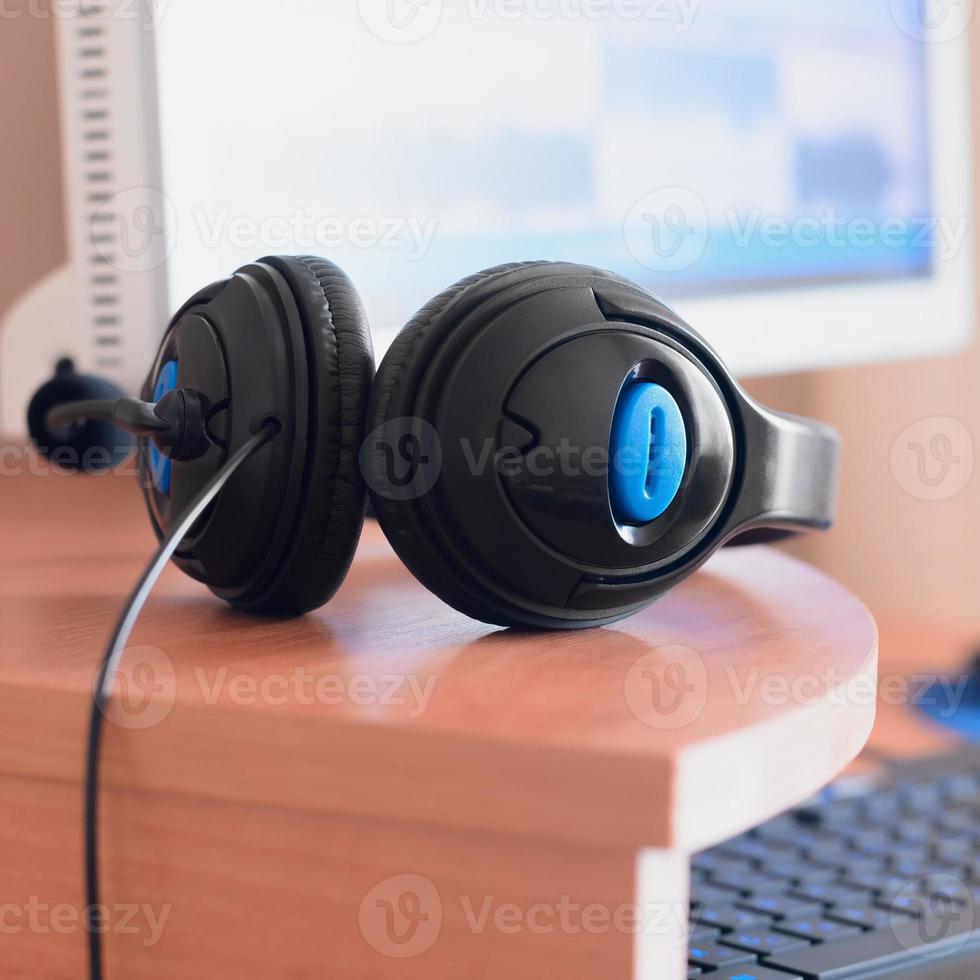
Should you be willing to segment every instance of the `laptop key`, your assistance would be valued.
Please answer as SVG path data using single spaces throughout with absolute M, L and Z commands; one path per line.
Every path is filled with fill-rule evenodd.
M 730 906 L 718 906 L 712 905 L 695 910 L 691 917 L 692 927 L 715 927 L 728 931 L 750 927 L 767 928 L 772 924 L 772 916 Z
M 761 966 L 755 965 L 754 966 L 729 968 L 720 972 L 713 972 L 704 976 L 712 980 L 803 980 L 799 976 Z
M 935 828 L 931 820 L 926 818 L 920 818 L 900 822 L 895 830 L 896 835 L 901 843 L 916 845 L 921 847 L 926 845 L 932 841 L 935 835 Z
M 960 774 L 943 778 L 940 783 L 946 800 L 950 803 L 972 803 L 980 794 L 980 787 L 973 776 Z
M 690 894 L 690 903 L 692 907 L 714 904 L 730 904 L 740 898 L 740 892 L 710 884 L 697 883 L 691 885 Z
M 954 865 L 969 859 L 975 852 L 975 842 L 971 835 L 962 835 L 955 837 L 944 836 L 933 845 L 933 854 L 939 860 Z
M 749 964 L 756 962 L 756 956 L 743 950 L 738 949 L 713 943 L 704 943 L 702 944 L 690 944 L 688 951 L 688 958 L 689 964 L 701 967 L 707 970 L 718 969 L 727 966 L 732 966 L 744 963 Z
M 721 932 L 720 928 L 700 926 L 692 923 L 688 936 L 689 943 L 696 944 L 713 943 L 721 936 Z
M 867 930 L 892 927 L 896 919 L 900 920 L 904 913 L 890 912 L 874 906 L 838 906 L 828 910 L 825 914 L 827 918 Z
M 965 897 L 955 897 L 945 893 L 939 894 L 902 894 L 884 901 L 880 900 L 874 902 L 876 906 L 890 912 L 899 912 L 916 919 L 942 918 L 955 915 L 957 909 L 965 909 L 970 903 L 969 894 Z
M 795 918 L 781 921 L 775 928 L 776 932 L 785 933 L 791 936 L 822 942 L 837 941 L 854 936 L 859 934 L 861 930 L 855 926 L 842 923 L 829 918 Z
M 919 881 L 919 890 L 922 895 L 933 897 L 937 901 L 944 898 L 964 904 L 969 904 L 971 900 L 971 889 L 967 882 L 958 874 L 947 872 L 940 872 L 927 875 Z
M 843 903 L 850 904 L 858 904 L 871 899 L 871 892 L 845 885 L 829 885 L 799 886 L 791 893 L 796 897 L 803 900 L 831 905 Z
M 785 893 L 788 884 L 786 880 L 759 872 L 743 875 L 739 878 L 731 877 L 720 878 L 716 876 L 713 881 L 725 887 L 733 889 L 740 888 L 743 895 L 755 895 L 777 893 Z
M 752 864 L 772 858 L 776 852 L 774 848 L 775 842 L 766 843 L 760 840 L 746 839 L 741 839 L 722 846 L 717 849 L 720 855 L 725 859 L 731 861 L 740 861 L 744 864 Z
M 975 809 L 971 807 L 959 807 L 955 809 L 947 811 L 940 817 L 938 822 L 941 828 L 949 832 L 956 832 L 960 831 L 971 833 L 975 832 L 980 820 Z
M 805 916 L 813 914 L 819 914 L 822 910 L 822 903 L 787 895 L 764 895 L 736 903 L 738 907 L 752 911 L 766 914 L 781 918 L 792 916 Z
M 839 867 L 832 865 L 823 865 L 809 862 L 797 861 L 783 861 L 778 860 L 764 863 L 762 870 L 767 874 L 782 880 L 785 888 L 805 882 L 810 884 L 831 883 L 838 879 L 840 872 Z
M 887 859 L 880 855 L 855 854 L 850 856 L 843 868 L 844 877 L 848 880 L 861 875 L 873 875 L 883 873 Z
M 868 873 L 870 874 L 846 875 L 842 884 L 856 888 L 867 893 L 872 893 L 879 896 L 898 894 L 909 887 L 910 883 L 908 879 L 888 873 Z
M 730 946 L 750 952 L 754 952 L 761 957 L 766 957 L 774 954 L 809 945 L 808 941 L 799 937 L 773 931 L 769 932 L 741 930 L 726 935 L 719 941 L 719 945 Z

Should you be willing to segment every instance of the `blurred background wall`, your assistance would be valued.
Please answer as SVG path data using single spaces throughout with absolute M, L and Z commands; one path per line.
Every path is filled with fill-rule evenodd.
M 4 142 L 0 156 L 0 212 L 4 217 L 0 229 L 0 309 L 6 308 L 27 286 L 65 261 L 61 164 L 58 128 L 54 21 L 49 17 L 22 17 L 0 20 L 0 133 Z
M 892 465 L 893 446 L 906 456 L 910 439 L 923 440 L 922 432 L 949 432 L 956 461 L 949 479 L 957 486 L 972 464 L 973 443 L 980 437 L 980 345 L 976 344 L 958 357 L 753 380 L 746 385 L 755 395 L 775 407 L 827 419 L 844 434 L 845 452 L 839 523 L 831 534 L 804 539 L 790 546 L 793 552 L 823 567 L 863 598 L 880 618 L 892 620 L 951 620 L 980 632 L 980 474 L 974 474 L 963 489 L 944 500 L 926 500 L 921 486 L 908 476 L 896 478 Z M 53 23 L 50 18 L 23 17 L 0 21 L 0 129 L 6 140 L 0 159 L 0 255 L 0 310 L 13 301 L 29 284 L 64 260 Z M 974 51 L 980 54 L 980 18 L 973 18 Z M 958 419 L 967 434 L 947 423 L 922 420 Z M 980 108 L 980 85 L 974 80 L 974 103 Z M 942 462 L 926 455 L 927 465 L 938 468 Z M 914 423 L 923 423 L 915 435 L 906 434 Z M 980 109 L 974 126 L 980 132 Z M 980 180 L 975 193 L 980 201 Z
M 890 466 L 893 447 L 908 452 L 903 435 L 909 426 L 924 420 L 953 418 L 962 422 L 975 446 L 980 429 L 980 352 L 976 344 L 956 358 L 840 370 L 750 383 L 755 394 L 786 410 L 803 412 L 829 421 L 844 434 L 845 450 L 839 519 L 831 534 L 803 539 L 791 546 L 791 551 L 829 571 L 864 600 L 879 619 L 895 621 L 950 620 L 980 632 L 980 476 L 975 472 L 963 490 L 947 500 L 921 500 L 914 482 L 896 479 Z M 953 451 L 962 458 L 954 467 L 969 467 L 973 447 L 957 439 Z M 928 464 L 938 474 L 940 461 L 931 459 Z

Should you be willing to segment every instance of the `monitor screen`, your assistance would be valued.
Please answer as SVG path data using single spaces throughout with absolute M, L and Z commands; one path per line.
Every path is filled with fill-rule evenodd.
M 158 50 L 165 190 L 173 205 L 171 284 L 175 300 L 263 253 L 319 253 L 341 264 L 358 283 L 374 324 L 385 329 L 402 323 L 433 294 L 464 275 L 499 262 L 543 258 L 572 260 L 614 270 L 681 304 L 688 298 L 927 277 L 963 229 L 932 219 L 927 46 L 902 24 L 915 15 L 920 0 L 787 2 L 780 0 L 370 0 L 325 3 L 321 0 L 170 0 L 160 19 Z

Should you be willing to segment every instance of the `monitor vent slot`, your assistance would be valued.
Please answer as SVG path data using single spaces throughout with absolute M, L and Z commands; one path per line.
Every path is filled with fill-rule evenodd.
M 94 369 L 111 372 L 124 366 L 120 354 L 125 348 L 122 320 L 111 312 L 122 304 L 119 276 L 112 263 L 119 248 L 120 223 L 106 207 L 120 190 L 112 164 L 115 135 L 109 89 L 104 85 L 110 78 L 110 30 L 106 21 L 110 13 L 108 0 L 87 0 L 81 4 L 72 41 L 77 68 L 81 140 L 79 165 L 88 220 L 83 261 L 93 270 L 86 283 L 88 331 L 94 354 Z

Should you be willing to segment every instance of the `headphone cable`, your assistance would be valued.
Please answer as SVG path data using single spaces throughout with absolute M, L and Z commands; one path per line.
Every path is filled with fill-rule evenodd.
M 98 808 L 100 753 L 105 715 L 116 676 L 123 658 L 127 642 L 144 605 L 160 575 L 184 538 L 205 510 L 210 505 L 237 470 L 279 432 L 278 420 L 267 419 L 259 431 L 233 455 L 190 504 L 177 524 L 163 540 L 128 599 L 116 623 L 96 676 L 90 715 L 84 784 L 84 841 L 86 896 L 86 922 L 88 935 L 90 980 L 103 980 L 103 953 L 101 937 L 95 918 L 100 906 L 100 893 L 98 875 Z

